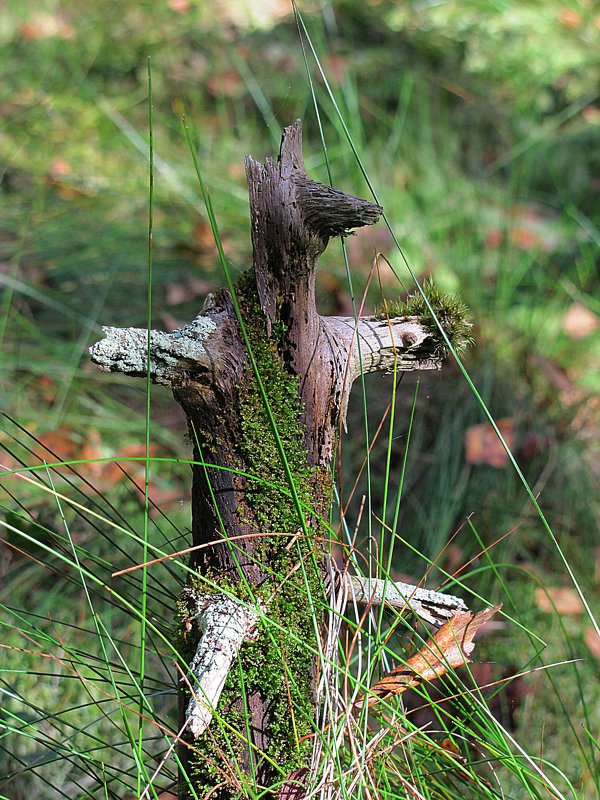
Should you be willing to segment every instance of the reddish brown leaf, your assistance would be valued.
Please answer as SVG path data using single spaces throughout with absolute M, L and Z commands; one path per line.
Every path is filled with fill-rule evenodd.
M 101 459 L 104 455 L 102 447 L 101 437 L 97 430 L 91 429 L 82 445 L 79 458 L 92 461 L 86 467 L 87 476 L 93 479 L 97 479 L 101 477 L 107 465 L 105 462 L 97 461 L 93 459 Z
M 558 16 L 559 22 L 566 27 L 575 30 L 581 27 L 583 20 L 581 13 L 577 9 L 570 7 L 564 7 L 559 10 Z
M 215 244 L 212 228 L 208 220 L 203 217 L 198 217 L 194 225 L 192 236 L 194 244 L 200 252 L 211 253 L 215 252 L 216 245 Z
M 242 96 L 246 90 L 246 85 L 237 70 L 233 68 L 226 68 L 206 80 L 206 87 L 211 94 L 216 97 L 223 97 L 238 98 Z
M 502 244 L 504 240 L 504 234 L 500 229 L 496 228 L 491 228 L 487 233 L 485 239 L 485 245 L 487 249 L 495 249 L 499 248 Z
M 556 228 L 553 217 L 543 212 L 541 208 L 534 205 L 514 205 L 508 212 L 508 238 L 511 244 L 523 250 L 538 249 L 549 252 L 555 249 L 560 241 L 560 236 Z
M 583 612 L 583 604 L 581 599 L 577 592 L 573 589 L 568 587 L 538 587 L 535 591 L 536 604 L 540 610 L 546 613 L 556 613 L 569 616 L 577 615 Z
M 190 8 L 190 4 L 189 0 L 169 0 L 168 4 L 170 9 L 176 13 L 183 14 L 187 13 Z
M 61 16 L 48 13 L 37 13 L 22 24 L 19 30 L 21 36 L 24 40 L 33 41 L 51 38 L 66 39 L 72 39 L 75 35 L 75 31 Z
M 584 305 L 577 302 L 571 305 L 563 318 L 562 327 L 566 335 L 575 340 L 584 339 L 593 333 L 598 327 L 600 323 L 598 316 Z
M 507 466 L 509 462 L 509 457 L 491 425 L 486 423 L 469 427 L 465 434 L 465 459 L 468 464 L 487 464 L 496 468 L 502 468 Z M 516 424 L 514 419 L 502 419 L 497 421 L 497 425 L 503 437 L 511 451 L 515 449 L 516 437 Z
M 449 738 L 445 738 L 440 742 L 440 746 L 446 751 L 457 757 L 462 761 L 467 761 L 462 756 L 461 752 L 458 746 Z
M 521 249 L 528 250 L 538 247 L 540 244 L 540 239 L 535 231 L 524 228 L 513 228 L 509 234 L 510 241 Z
M 65 427 L 61 427 L 47 432 L 40 436 L 33 449 L 37 456 L 44 461 L 50 463 L 58 459 L 64 461 L 70 461 L 79 458 L 80 452 L 80 446 L 77 440 L 78 438 L 76 432 L 69 428 Z
M 353 63 L 352 59 L 342 56 L 332 54 L 324 58 L 322 62 L 324 70 L 333 86 L 340 86 L 346 78 L 350 68 Z
M 425 681 L 431 681 L 442 676 L 451 668 L 457 668 L 469 662 L 469 657 L 475 646 L 473 640 L 475 635 L 486 622 L 501 608 L 501 604 L 475 614 L 469 611 L 456 613 L 435 635 L 424 644 L 420 651 L 410 658 L 407 663 L 393 670 L 370 689 L 369 706 L 374 705 L 378 700 L 401 694 L 410 688 L 415 687 Z
M 584 634 L 584 639 L 585 643 L 590 651 L 594 657 L 600 661 L 600 637 L 596 631 L 593 627 L 587 627 Z

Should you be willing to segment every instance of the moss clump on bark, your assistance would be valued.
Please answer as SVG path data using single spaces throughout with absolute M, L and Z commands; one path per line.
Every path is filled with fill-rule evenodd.
M 253 552 L 265 577 L 261 586 L 247 587 L 243 582 L 225 585 L 214 576 L 218 590 L 244 600 L 260 601 L 266 609 L 265 621 L 260 623 L 258 640 L 243 645 L 237 661 L 227 678 L 216 714 L 208 730 L 195 743 L 196 754 L 190 769 L 197 792 L 205 791 L 218 800 L 238 794 L 227 778 L 233 764 L 241 764 L 248 722 L 243 698 L 258 692 L 267 708 L 268 747 L 265 754 L 253 753 L 255 767 L 266 757 L 272 782 L 282 780 L 299 767 L 306 766 L 312 744 L 308 735 L 314 731 L 314 684 L 317 672 L 319 618 L 324 598 L 320 567 L 322 548 L 317 542 L 316 515 L 311 512 L 317 502 L 322 509 L 324 497 L 317 498 L 315 489 L 331 486 L 307 461 L 297 377 L 287 372 L 277 346 L 283 332 L 275 325 L 272 337 L 268 339 L 259 321 L 263 318 L 254 298 L 252 281 L 244 280 L 240 297 L 252 351 L 264 390 L 263 396 L 250 363 L 246 366 L 242 386 L 238 387 L 241 440 L 237 446 L 244 471 L 258 479 L 248 481 L 243 506 L 238 509 L 240 519 L 262 537 Z M 285 454 L 295 489 L 303 509 L 304 523 L 291 495 L 288 478 L 282 462 L 281 449 Z M 273 431 L 264 403 L 268 404 L 278 432 Z M 207 586 L 199 576 L 197 591 L 206 591 Z
M 453 348 L 459 353 L 474 343 L 471 333 L 472 323 L 469 318 L 469 311 L 465 304 L 456 296 L 444 292 L 435 285 L 433 279 L 429 278 L 423 283 L 423 292 Z M 391 302 L 387 302 L 376 308 L 374 314 L 377 318 L 418 316 L 425 327 L 439 337 L 439 352 L 445 355 L 447 345 L 440 333 L 438 325 L 421 293 L 416 291 L 405 299 L 399 299 Z

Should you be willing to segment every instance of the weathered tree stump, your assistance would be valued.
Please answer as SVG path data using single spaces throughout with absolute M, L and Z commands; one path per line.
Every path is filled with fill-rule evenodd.
M 105 328 L 106 338 L 92 347 L 92 358 L 102 369 L 151 378 L 170 387 L 187 415 L 194 452 L 192 513 L 192 565 L 195 574 L 181 596 L 181 640 L 190 665 L 189 684 L 181 683 L 181 722 L 188 745 L 184 765 L 199 797 L 237 797 L 244 781 L 254 782 L 257 790 L 281 784 L 289 773 L 309 765 L 311 743 L 303 738 L 314 730 L 320 615 L 325 599 L 321 569 L 327 550 L 321 518 L 326 518 L 331 498 L 331 469 L 340 419 L 344 415 L 352 382 L 363 372 L 440 368 L 444 353 L 439 334 L 418 317 L 368 318 L 322 317 L 316 309 L 315 267 L 330 238 L 378 221 L 382 208 L 307 179 L 301 148 L 300 121 L 285 130 L 278 160 L 245 160 L 250 197 L 254 270 L 238 284 L 235 301 L 225 289 L 210 295 L 194 322 L 172 333 L 150 332 L 150 363 L 146 330 Z M 240 325 L 240 314 L 245 324 L 251 356 Z

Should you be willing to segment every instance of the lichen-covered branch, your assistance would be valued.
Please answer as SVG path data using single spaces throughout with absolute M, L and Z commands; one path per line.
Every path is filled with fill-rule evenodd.
M 105 337 L 90 348 L 91 360 L 104 371 L 119 372 L 133 376 L 145 376 L 149 369 L 153 382 L 174 385 L 182 373 L 210 369 L 211 361 L 205 344 L 218 327 L 210 317 L 198 315 L 192 323 L 169 333 L 155 330 L 150 330 L 150 345 L 148 349 L 148 334 L 147 329 L 103 327 Z M 148 365 L 148 353 L 150 358 Z
M 409 608 L 418 616 L 427 622 L 438 626 L 444 623 L 459 611 L 469 610 L 462 599 L 455 596 L 420 588 L 411 584 L 346 574 L 344 578 L 349 583 L 349 594 L 357 603 L 378 606 L 384 604 L 399 610 Z
M 191 684 L 191 696 L 186 713 L 186 727 L 196 740 L 204 732 L 210 723 L 219 700 L 232 663 L 244 642 L 255 638 L 259 614 L 246 605 L 228 596 L 221 594 L 198 594 L 190 587 L 185 587 L 183 596 L 195 611 L 189 619 L 197 627 L 198 639 L 196 651 L 190 665 L 190 672 L 193 677 Z
M 359 320 L 358 325 L 352 317 L 319 317 L 327 335 L 319 338 L 317 346 L 321 363 L 331 361 L 334 372 L 339 376 L 347 376 L 351 384 L 361 373 L 423 370 L 440 369 L 442 364 L 440 352 L 440 337 L 421 323 L 418 317 L 401 317 L 384 320 L 370 317 Z M 220 325 L 207 316 L 199 315 L 192 323 L 169 333 L 156 330 L 150 331 L 150 375 L 153 382 L 174 386 L 203 371 L 224 372 L 230 363 L 231 349 L 223 346 Z M 90 348 L 91 360 L 104 371 L 117 372 L 139 377 L 147 375 L 148 338 L 146 329 L 103 327 L 105 337 Z

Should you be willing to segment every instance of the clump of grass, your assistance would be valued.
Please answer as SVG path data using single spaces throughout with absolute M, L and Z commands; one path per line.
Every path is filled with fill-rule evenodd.
M 386 301 L 375 309 L 374 315 L 380 319 L 391 317 L 416 316 L 420 317 L 422 324 L 434 334 L 439 334 L 441 327 L 454 350 L 460 353 L 475 343 L 471 333 L 472 327 L 469 310 L 459 297 L 442 291 L 431 278 L 424 280 L 423 293 L 416 291 L 405 299 L 399 298 L 391 302 Z M 441 347 L 445 350 L 445 342 L 441 342 Z

